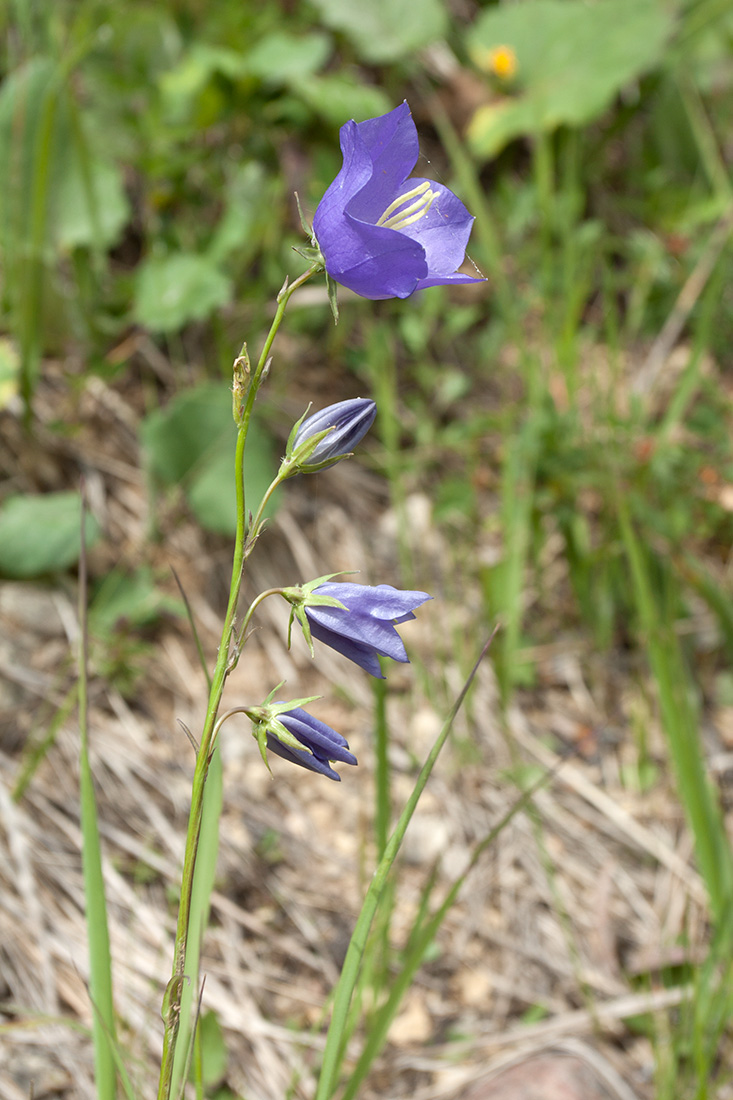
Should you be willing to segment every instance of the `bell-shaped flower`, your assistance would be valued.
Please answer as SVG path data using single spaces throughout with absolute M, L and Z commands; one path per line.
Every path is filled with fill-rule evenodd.
M 283 594 L 292 603 L 291 622 L 293 617 L 298 619 L 313 654 L 313 637 L 340 653 L 375 677 L 383 678 L 378 659 L 380 655 L 404 663 L 409 661 L 404 644 L 395 627 L 399 624 L 415 618 L 413 610 L 433 597 L 424 592 L 399 590 L 389 585 L 368 586 L 347 582 L 332 582 L 327 578 L 320 578 L 298 589 L 284 589 Z
M 419 152 L 417 131 L 406 101 L 389 113 L 360 123 L 349 121 L 339 131 L 344 165 L 323 196 L 314 216 L 313 229 L 328 275 L 336 282 L 369 299 L 406 298 L 416 290 L 441 284 L 468 283 L 483 280 L 456 271 L 463 261 L 473 219 L 461 201 L 445 185 L 418 177 L 408 178 L 416 164 Z
M 253 734 L 258 742 L 262 756 L 266 764 L 268 751 L 299 766 L 326 776 L 335 781 L 340 781 L 340 776 L 329 764 L 333 761 L 356 765 L 358 760 L 349 750 L 348 742 L 342 735 L 311 715 L 298 704 L 312 702 L 317 696 L 288 703 L 272 702 L 269 697 L 262 706 L 246 708 L 246 713 L 253 723 Z
M 289 439 L 280 474 L 282 480 L 299 473 L 310 473 L 324 469 L 349 456 L 371 427 L 375 419 L 377 407 L 373 399 L 355 398 L 335 403 L 309 416 L 304 415 L 294 426 Z

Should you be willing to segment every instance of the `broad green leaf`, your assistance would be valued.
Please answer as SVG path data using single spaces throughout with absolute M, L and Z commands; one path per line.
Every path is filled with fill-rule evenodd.
M 10 577 L 27 578 L 64 570 L 78 561 L 81 545 L 80 496 L 73 492 L 61 492 L 35 496 L 16 496 L 8 498 L 0 508 L 0 573 Z M 99 534 L 99 526 L 92 516 L 87 515 L 85 529 L 87 547 L 93 545 Z
M 93 246 L 107 248 L 117 243 L 130 214 L 130 207 L 124 190 L 121 172 L 114 164 L 98 159 L 89 160 L 87 179 L 78 154 L 71 160 L 58 185 L 56 196 L 56 207 L 53 227 L 57 243 L 61 248 L 70 250 L 80 246 Z
M 156 585 L 152 571 L 149 567 L 143 567 L 133 572 L 116 569 L 106 575 L 98 588 L 89 609 L 89 619 L 93 630 L 102 634 L 109 634 L 122 624 L 138 627 L 151 623 L 164 611 L 182 615 L 186 612 L 183 603 L 163 594 Z
M 380 88 L 365 85 L 345 73 L 334 73 L 302 80 L 294 90 L 303 101 L 313 110 L 333 126 L 340 126 L 346 119 L 353 118 L 361 120 L 385 113 L 395 105 Z
M 232 293 L 231 282 L 208 257 L 187 253 L 174 253 L 167 256 L 149 258 L 141 264 L 136 282 L 134 309 L 135 320 L 151 331 L 160 333 L 177 331 L 190 321 L 205 319 L 216 309 L 228 303 Z
M 246 56 L 246 67 L 249 74 L 255 75 L 267 83 L 296 84 L 302 79 L 312 75 L 320 70 L 326 62 L 331 51 L 331 42 L 326 34 L 317 32 L 301 35 L 290 34 L 286 32 L 276 32 L 266 36 L 256 44 Z
M 225 211 L 216 228 L 206 252 L 207 258 L 217 265 L 234 251 L 240 251 L 246 256 L 255 250 L 263 232 L 263 224 L 272 219 L 273 181 L 267 177 L 265 170 L 258 161 L 249 161 L 238 169 L 227 186 Z M 238 256 L 239 264 L 243 263 L 242 257 Z
M 196 43 L 184 56 L 177 65 L 165 72 L 160 79 L 160 89 L 164 113 L 170 121 L 181 121 L 188 116 L 192 104 L 209 82 L 213 75 L 220 74 L 231 80 L 235 80 L 245 76 L 247 72 L 244 53 L 227 47 Z
M 224 384 L 205 384 L 176 397 L 165 409 L 151 414 L 141 425 L 141 436 L 150 472 L 165 486 L 182 485 L 189 504 L 200 523 L 208 529 L 225 534 L 233 534 L 236 527 L 236 504 L 233 467 L 236 437 L 236 430 L 232 416 L 230 390 Z M 255 511 L 276 471 L 274 448 L 270 437 L 255 420 L 250 427 L 245 458 L 246 509 Z M 264 513 L 270 516 L 273 512 L 271 503 Z
M 550 131 L 562 124 L 576 126 L 589 122 L 605 111 L 622 87 L 659 63 L 672 28 L 672 13 L 656 0 L 602 0 L 589 6 L 581 0 L 525 0 L 520 4 L 503 4 L 482 13 L 469 37 L 469 50 L 478 67 L 486 67 L 486 59 L 492 49 L 501 46 L 512 48 L 518 64 L 512 93 L 478 109 L 469 125 L 468 138 L 476 154 L 488 157 L 496 154 L 506 143 L 518 136 Z
M 406 56 L 444 36 L 448 28 L 447 12 L 441 0 L 359 0 L 355 3 L 346 3 L 342 0 L 312 0 L 326 25 L 346 35 L 364 60 L 376 63 L 390 62 Z

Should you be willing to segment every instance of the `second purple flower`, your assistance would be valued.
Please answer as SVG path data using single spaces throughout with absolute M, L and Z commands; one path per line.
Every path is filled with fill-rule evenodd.
M 404 645 L 395 627 L 399 624 L 415 618 L 414 610 L 433 597 L 423 591 L 401 591 L 389 585 L 368 586 L 353 583 L 325 582 L 316 587 L 304 586 L 301 590 L 292 590 L 293 615 L 297 617 L 312 648 L 311 636 L 340 653 L 375 677 L 383 678 L 378 657 L 383 656 L 404 663 L 409 661 Z M 300 598 L 293 597 L 299 591 Z

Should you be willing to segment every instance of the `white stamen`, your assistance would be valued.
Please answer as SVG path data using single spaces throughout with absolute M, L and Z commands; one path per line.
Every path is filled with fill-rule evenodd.
M 431 190 L 429 181 L 425 181 L 413 189 L 403 194 L 391 203 L 376 222 L 377 226 L 398 230 L 402 229 L 414 223 L 427 214 L 439 192 Z M 400 210 L 409 199 L 417 199 L 405 208 Z

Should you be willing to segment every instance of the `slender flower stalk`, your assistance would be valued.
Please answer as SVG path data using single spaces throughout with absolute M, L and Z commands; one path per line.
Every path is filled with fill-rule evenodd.
M 247 385 L 246 394 L 239 418 L 235 457 L 236 510 L 237 520 L 229 598 L 194 772 L 182 876 L 172 975 L 165 994 L 162 1013 L 165 1025 L 158 1093 L 158 1100 L 170 1100 L 175 1052 L 180 1027 L 181 1001 L 184 982 L 189 981 L 195 990 L 198 984 L 198 974 L 186 975 L 185 968 L 189 934 L 194 875 L 201 828 L 206 780 L 215 746 L 215 731 L 218 713 L 227 676 L 236 663 L 237 657 L 231 645 L 235 629 L 235 618 L 246 556 L 253 545 L 256 534 L 254 527 L 247 540 L 246 508 L 243 463 L 246 440 L 253 407 L 269 360 L 270 351 L 292 293 L 321 269 L 320 263 L 315 263 L 292 283 L 286 282 L 278 296 L 276 312 L 255 369 Z M 249 364 L 245 363 L 244 374 L 248 374 Z

